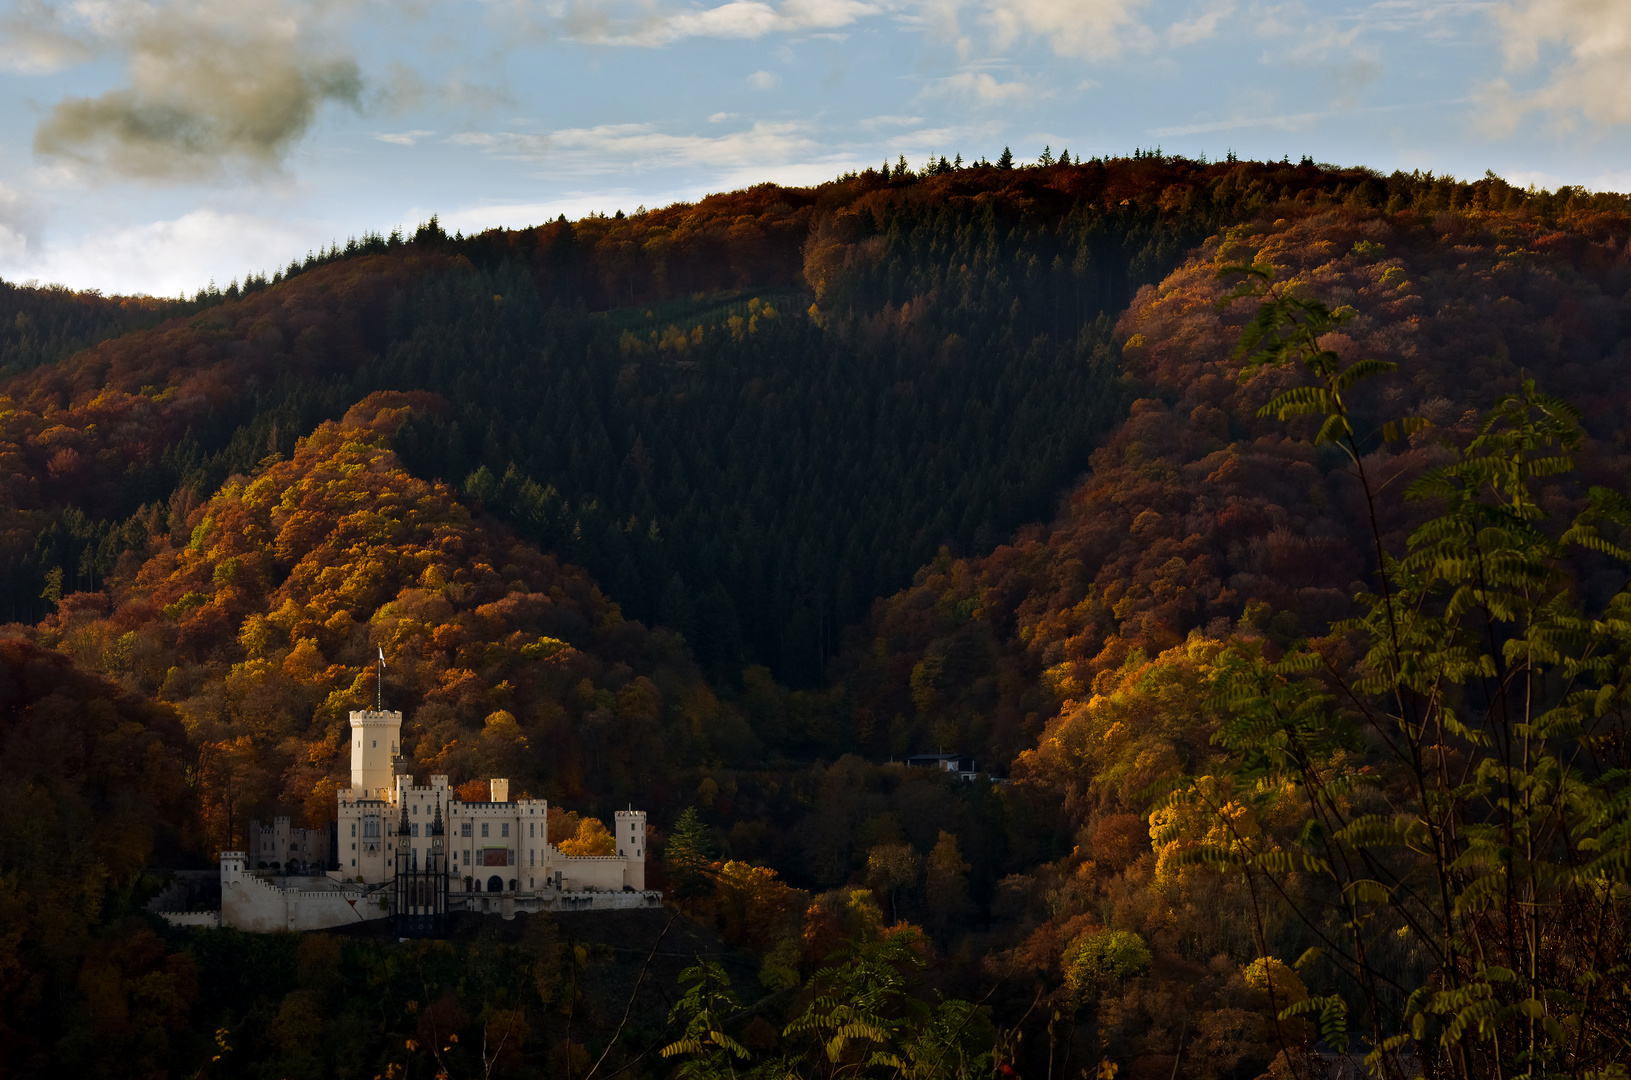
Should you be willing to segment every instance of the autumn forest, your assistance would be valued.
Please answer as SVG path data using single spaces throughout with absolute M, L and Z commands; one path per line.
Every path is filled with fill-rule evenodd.
M 0 286 L 0 1077 L 858 1077 L 1197 1080 L 1628 1075 L 1631 1020 L 1631 196 L 1287 162 L 1197 161 L 1142 152 L 1130 158 L 867 169 L 809 189 L 763 185 L 664 208 L 462 236 L 431 219 L 410 235 L 364 236 L 179 301 Z M 146 907 L 176 871 L 209 869 L 261 819 L 326 829 L 349 770 L 347 715 L 377 696 L 404 714 L 403 749 L 419 782 L 443 773 L 472 800 L 496 777 L 550 804 L 550 841 L 596 855 L 615 809 L 645 808 L 660 911 L 456 918 L 446 939 L 397 941 L 364 930 L 268 935 L 169 926 Z M 903 762 L 937 752 L 973 758 L 975 779 Z

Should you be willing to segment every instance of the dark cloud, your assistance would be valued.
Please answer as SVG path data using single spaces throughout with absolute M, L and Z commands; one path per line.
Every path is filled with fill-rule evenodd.
M 325 102 L 361 107 L 364 85 L 354 60 L 330 46 L 318 45 L 310 27 L 322 19 L 304 5 L 182 3 L 142 10 L 138 21 L 105 29 L 129 58 L 129 84 L 96 97 L 68 98 L 55 105 L 35 130 L 34 148 L 39 154 L 79 164 L 96 172 L 156 180 L 198 178 L 233 169 L 276 169 L 290 146 L 308 131 Z

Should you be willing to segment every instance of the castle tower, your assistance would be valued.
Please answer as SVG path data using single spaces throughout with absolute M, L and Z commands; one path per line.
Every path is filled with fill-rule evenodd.
M 394 759 L 398 756 L 402 715 L 400 711 L 373 711 L 364 710 L 350 712 L 351 742 L 351 787 L 367 798 L 383 798 L 382 792 L 393 787 Z
M 246 874 L 249 860 L 246 852 L 240 851 L 221 851 L 220 856 L 220 875 L 223 883 L 233 880 L 239 880 Z
M 637 891 L 645 891 L 646 812 L 629 810 L 615 812 L 615 836 L 617 852 L 626 859 L 624 885 Z

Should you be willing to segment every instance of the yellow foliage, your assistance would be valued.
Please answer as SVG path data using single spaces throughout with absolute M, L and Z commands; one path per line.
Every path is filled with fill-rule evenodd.
M 483 732 L 486 737 L 524 749 L 527 747 L 527 740 L 515 716 L 506 710 L 500 709 L 488 715 L 485 719 Z
M 1150 837 L 1157 857 L 1153 883 L 1157 889 L 1183 884 L 1197 871 L 1197 867 L 1179 865 L 1179 857 L 1185 851 L 1200 846 L 1222 849 L 1237 854 L 1245 854 L 1253 850 L 1261 828 L 1252 809 L 1232 799 L 1225 781 L 1212 776 L 1197 777 L 1187 792 L 1180 792 L 1150 815 Z
M 239 643 L 243 648 L 247 659 L 262 659 L 275 642 L 275 629 L 266 617 L 256 614 L 246 618 L 239 632 Z
M 282 666 L 283 673 L 290 678 L 299 681 L 308 681 L 327 668 L 327 662 L 314 639 L 302 638 L 284 659 Z
M 1274 1007 L 1281 1011 L 1289 1005 L 1307 998 L 1308 993 L 1302 981 L 1292 969 L 1281 961 L 1272 957 L 1260 957 L 1242 969 L 1242 976 L 1249 987 L 1268 996 L 1272 985 Z
M 768 949 L 788 926 L 790 920 L 805 907 L 808 901 L 807 893 L 782 883 L 773 869 L 733 860 L 726 862 L 716 875 L 714 893 L 707 903 L 718 919 L 722 936 L 733 944 L 745 944 L 759 952 Z
M 1095 679 L 1090 694 L 1065 662 L 1046 673 L 1059 696 L 1067 699 L 1061 714 L 1049 723 L 1037 748 L 1021 755 L 1019 770 L 1071 791 L 1111 789 L 1131 804 L 1139 791 L 1178 766 L 1172 743 L 1205 728 L 1209 715 L 1209 680 L 1221 642 L 1197 634 L 1151 660 L 1134 651 L 1119 669 L 1104 671 Z
M 579 821 L 576 835 L 556 845 L 563 854 L 576 857 L 603 856 L 611 856 L 616 854 L 614 838 L 600 819 L 589 817 Z

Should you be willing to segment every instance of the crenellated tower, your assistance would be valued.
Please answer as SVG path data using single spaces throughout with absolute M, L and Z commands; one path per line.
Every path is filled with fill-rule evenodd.
M 630 810 L 615 812 L 615 821 L 617 854 L 625 859 L 624 887 L 643 892 L 645 886 L 646 812 Z
M 363 710 L 350 712 L 351 744 L 351 788 L 358 798 L 378 799 L 387 797 L 393 786 L 396 759 L 400 753 L 400 734 L 402 715 L 400 711 Z

